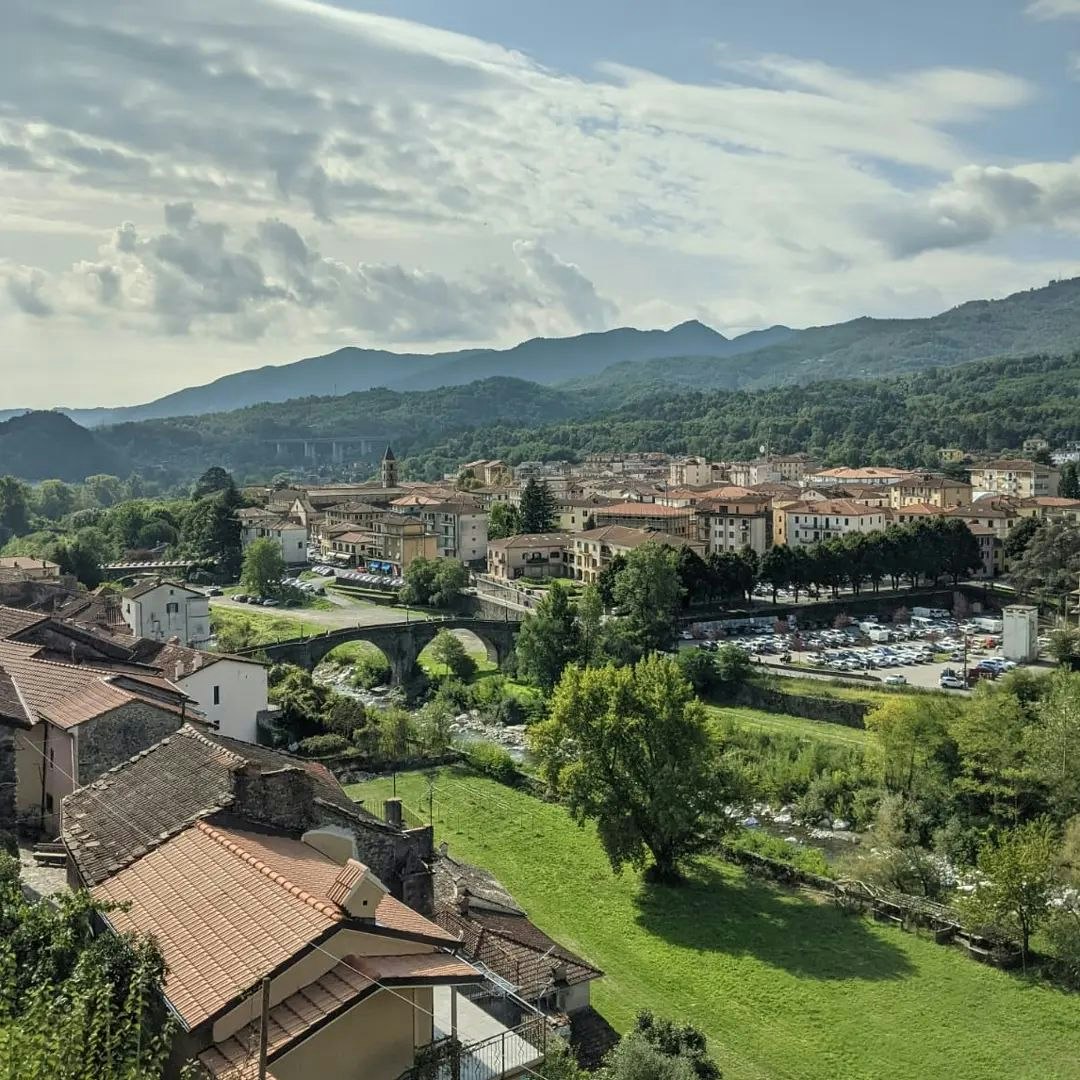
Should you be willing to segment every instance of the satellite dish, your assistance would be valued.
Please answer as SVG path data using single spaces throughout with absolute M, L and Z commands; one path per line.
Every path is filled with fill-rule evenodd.
M 759 445 L 759 454 L 765 455 L 767 447 L 765 443 Z

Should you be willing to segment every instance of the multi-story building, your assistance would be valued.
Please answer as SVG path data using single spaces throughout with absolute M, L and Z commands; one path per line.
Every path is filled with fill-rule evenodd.
M 209 600 L 206 594 L 171 580 L 157 578 L 144 581 L 124 590 L 121 596 L 121 614 L 133 636 L 159 641 L 167 641 L 175 637 L 183 645 L 202 645 L 210 638 Z
M 826 500 L 786 503 L 774 508 L 774 520 L 773 539 L 775 544 L 786 544 L 791 547 L 805 546 L 851 533 L 863 533 L 883 530 L 891 521 L 889 511 L 876 507 L 870 507 L 848 500 Z
M 910 479 L 913 475 L 913 471 L 880 466 L 869 466 L 856 468 L 840 467 L 821 470 L 807 473 L 803 480 L 803 486 L 864 484 L 893 484 Z
M 434 558 L 439 554 L 437 538 L 428 526 L 417 516 L 392 513 L 383 513 L 373 517 L 363 526 L 342 525 L 329 527 L 325 530 L 323 542 L 324 551 L 336 557 L 334 561 L 356 567 L 363 567 L 373 571 L 401 575 L 416 558 Z
M 277 546 L 286 565 L 295 566 L 308 562 L 307 552 L 309 541 L 308 527 L 284 515 L 258 510 L 239 510 L 238 515 L 241 527 L 241 544 L 244 551 L 257 540 L 269 539 Z
M 976 497 L 981 494 L 994 494 L 1011 496 L 1022 499 L 1043 496 L 1057 496 L 1060 472 L 1053 466 L 1025 459 L 998 459 L 972 467 L 970 472 L 972 488 Z
M 732 463 L 729 473 L 731 482 L 738 485 L 747 486 L 764 483 L 780 483 L 801 484 L 807 475 L 814 472 L 818 466 L 808 455 L 803 454 L 782 455 L 770 455 L 747 462 Z
M 674 460 L 669 464 L 668 482 L 673 487 L 698 487 L 721 484 L 727 479 L 727 467 L 725 463 L 710 461 L 702 457 L 689 457 Z
M 423 495 L 409 495 L 394 501 L 393 508 L 419 518 L 435 536 L 437 556 L 457 559 L 466 564 L 479 566 L 486 565 L 488 536 L 488 520 L 486 512 L 478 500 L 463 496 L 453 500 L 445 500 Z
M 937 474 L 922 473 L 888 486 L 889 504 L 894 510 L 910 504 L 929 504 L 943 509 L 970 504 L 972 497 L 972 488 L 970 484 Z
M 573 534 L 573 577 L 588 584 L 594 584 L 599 576 L 617 556 L 626 554 L 647 543 L 656 543 L 677 548 L 688 547 L 700 555 L 705 555 L 705 545 L 698 540 L 666 533 L 626 527 L 618 525 L 609 525 Z
M 571 576 L 572 556 L 572 544 L 570 536 L 566 533 L 524 534 L 487 542 L 487 575 L 506 582 L 527 579 L 539 580 Z
M 679 537 L 684 540 L 696 538 L 693 508 L 686 507 L 672 507 L 650 502 L 625 502 L 598 508 L 593 516 L 597 527 L 612 525 L 662 532 Z
M 699 529 L 698 539 L 705 542 L 708 552 L 736 551 L 748 546 L 760 555 L 770 546 L 772 530 L 772 516 L 768 497 L 750 497 L 734 500 L 704 500 L 696 506 L 696 516 Z
M 615 500 L 596 495 L 588 496 L 556 496 L 555 512 L 557 529 L 562 532 L 573 532 L 585 530 L 595 525 L 595 516 L 597 511 L 615 504 Z

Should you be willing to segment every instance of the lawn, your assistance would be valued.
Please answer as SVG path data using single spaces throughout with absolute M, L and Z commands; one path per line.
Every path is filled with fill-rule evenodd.
M 941 691 L 911 686 L 903 687 L 886 687 L 880 683 L 864 686 L 853 683 L 846 684 L 824 679 L 806 678 L 785 675 L 781 676 L 762 675 L 757 677 L 772 689 L 792 694 L 861 702 L 874 706 L 898 694 L 943 695 Z
M 235 628 L 247 622 L 254 632 L 253 645 L 271 644 L 277 641 L 304 635 L 313 636 L 325 632 L 325 627 L 292 615 L 242 611 L 221 607 L 211 607 L 211 625 L 215 633 Z
M 787 714 L 770 712 L 748 708 L 707 705 L 708 714 L 718 720 L 728 720 L 740 727 L 772 734 L 785 734 L 863 749 L 872 739 L 871 733 L 863 729 L 857 729 L 838 724 L 807 719 Z
M 633 872 L 614 878 L 591 828 L 577 829 L 560 808 L 458 769 L 440 770 L 434 793 L 435 841 L 448 841 L 452 854 L 493 870 L 540 926 L 607 972 L 594 988 L 593 1002 L 618 1028 L 625 1028 L 640 1007 L 696 1023 L 704 1030 L 728 1080 L 1055 1080 L 1080 1076 L 1080 1000 L 978 965 L 956 951 L 751 879 L 738 869 L 713 861 L 704 863 L 681 889 L 645 886 Z M 397 776 L 398 793 L 409 807 L 426 819 L 426 781 L 418 772 Z M 378 780 L 348 789 L 356 797 L 386 798 L 391 782 Z

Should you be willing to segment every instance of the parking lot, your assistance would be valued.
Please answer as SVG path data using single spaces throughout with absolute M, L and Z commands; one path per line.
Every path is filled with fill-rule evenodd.
M 888 685 L 910 685 L 961 692 L 967 690 L 962 676 L 966 665 L 970 680 L 996 678 L 1019 665 L 1000 656 L 1001 637 L 973 621 L 915 618 L 910 624 L 880 624 L 872 619 L 833 629 L 781 633 L 759 629 L 733 632 L 715 641 L 694 643 L 700 648 L 715 648 L 724 642 L 738 646 L 759 662 L 777 666 L 777 674 L 811 674 L 801 670 L 786 670 L 787 665 L 806 665 L 823 673 L 823 677 L 869 676 Z

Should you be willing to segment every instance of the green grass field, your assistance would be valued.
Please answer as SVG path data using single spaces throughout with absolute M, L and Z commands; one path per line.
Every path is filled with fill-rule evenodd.
M 433 800 L 436 841 L 448 840 L 452 854 L 492 870 L 542 928 L 604 969 L 607 975 L 594 986 L 593 1002 L 618 1028 L 625 1028 L 640 1007 L 696 1023 L 704 1030 L 728 1080 L 1063 1080 L 1080 1076 L 1080 1000 L 974 963 L 959 952 L 751 879 L 737 868 L 706 860 L 682 889 L 647 886 L 633 872 L 613 877 L 592 828 L 578 829 L 561 808 L 454 768 L 440 771 Z M 416 773 L 397 775 L 398 795 L 426 821 L 426 781 Z M 349 789 L 355 797 L 386 798 L 391 782 L 378 780 Z
M 232 628 L 246 622 L 253 629 L 255 636 L 253 644 L 260 645 L 298 636 L 302 633 L 306 635 L 315 635 L 325 632 L 325 627 L 292 615 L 242 611 L 220 607 L 211 607 L 211 625 L 215 632 L 220 633 L 222 629 Z
M 863 749 L 872 739 L 872 734 L 866 730 L 779 713 L 773 713 L 749 708 L 706 705 L 709 715 L 718 720 L 728 720 L 740 727 L 772 734 L 785 734 Z

